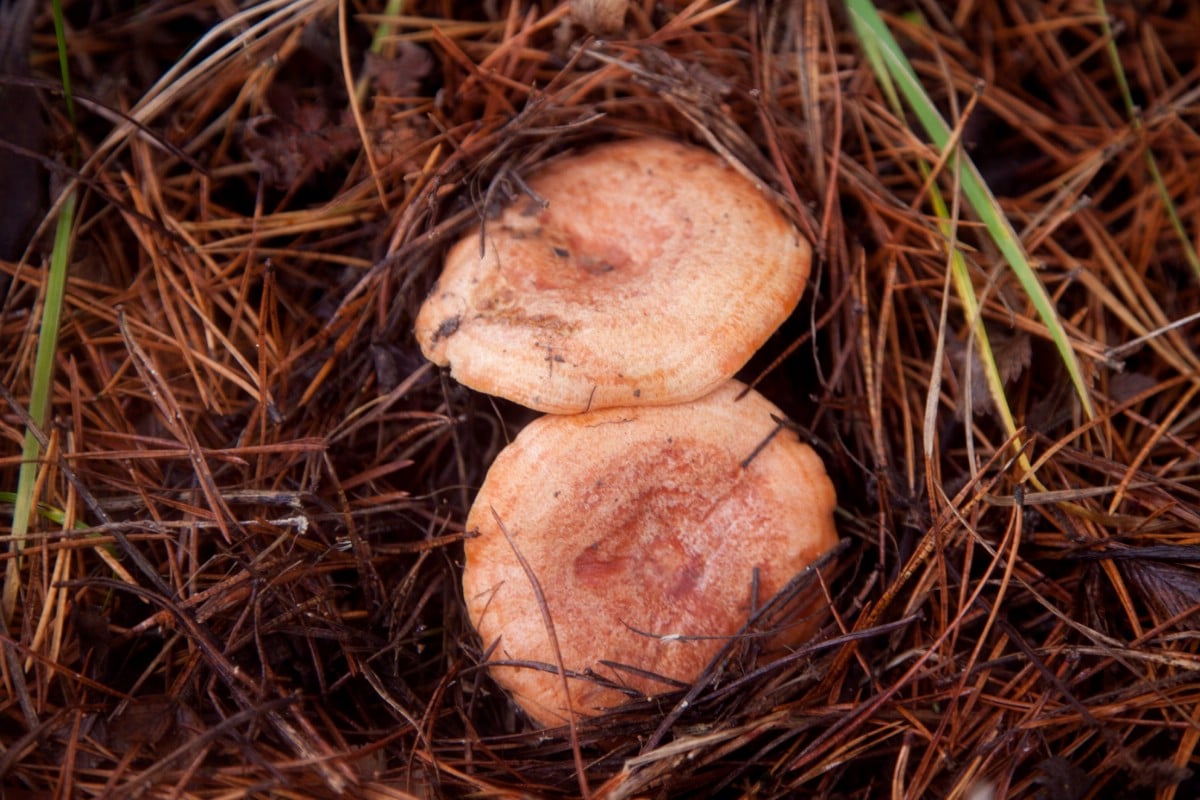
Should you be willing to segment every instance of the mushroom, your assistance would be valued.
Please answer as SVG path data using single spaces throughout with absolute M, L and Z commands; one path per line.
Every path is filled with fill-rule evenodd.
M 705 398 L 673 406 L 604 409 L 579 415 L 542 417 L 529 424 L 495 459 L 468 517 L 463 586 L 467 609 L 488 655 L 491 674 L 536 722 L 547 727 L 564 722 L 569 714 L 594 715 L 633 696 L 651 696 L 695 681 L 712 659 L 765 603 L 836 543 L 833 487 L 818 456 L 792 434 L 777 428 L 781 412 L 766 399 L 731 380 Z M 825 604 L 814 587 L 763 638 L 765 648 L 776 651 L 809 638 L 821 620 Z M 551 628 L 567 675 L 566 684 L 558 670 Z
M 571 413 L 616 406 L 671 404 L 704 396 L 739 370 L 796 307 L 809 273 L 811 248 L 762 190 L 710 151 L 659 138 L 613 142 L 551 163 L 530 177 L 524 194 L 449 250 L 441 277 L 418 314 L 415 333 L 424 354 L 467 386 L 547 413 Z

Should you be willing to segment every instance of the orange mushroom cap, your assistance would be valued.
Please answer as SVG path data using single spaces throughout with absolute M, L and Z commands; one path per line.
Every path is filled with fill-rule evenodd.
M 468 517 L 463 588 L 469 614 L 490 656 L 492 675 L 538 723 L 561 724 L 569 713 L 591 715 L 628 699 L 626 692 L 583 678 L 569 678 L 570 704 L 532 582 L 517 556 L 520 552 L 542 591 L 566 671 L 591 672 L 646 696 L 669 690 L 672 684 L 607 664 L 623 664 L 674 681 L 692 683 L 726 642 L 745 625 L 751 614 L 836 543 L 833 487 L 817 454 L 787 431 L 775 433 L 780 411 L 754 391 L 736 400 L 744 386 L 731 380 L 707 397 L 681 405 L 609 409 L 577 415 L 542 417 L 526 427 L 496 458 Z M 772 647 L 805 640 L 820 621 L 824 607 L 813 595 L 788 626 L 770 635 Z M 546 670 L 513 662 L 540 662 Z
M 467 386 L 549 413 L 574 413 L 605 407 L 678 403 L 702 396 L 736 373 L 796 307 L 809 273 L 811 250 L 807 242 L 760 189 L 710 151 L 672 141 L 652 138 L 610 143 L 552 163 L 527 180 L 535 197 L 523 196 L 449 250 L 442 275 L 417 316 L 416 336 L 425 355 Z

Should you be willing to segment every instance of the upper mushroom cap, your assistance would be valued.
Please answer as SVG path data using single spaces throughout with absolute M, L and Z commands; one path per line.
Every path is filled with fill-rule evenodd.
M 415 334 L 425 355 L 467 386 L 552 414 L 617 406 L 670 404 L 702 396 L 738 371 L 796 307 L 809 273 L 811 250 L 807 242 L 761 190 L 710 151 L 672 141 L 652 138 L 610 143 L 548 164 L 526 182 L 538 199 L 524 195 L 481 228 L 459 242 L 447 254 L 443 274 L 418 314 Z
M 817 455 L 788 431 L 774 433 L 780 411 L 754 391 L 737 401 L 742 384 L 731 380 L 709 396 L 681 405 L 609 409 L 577 415 L 542 417 L 529 425 L 496 458 L 468 517 L 463 586 L 468 612 L 490 656 L 492 675 L 536 721 L 546 726 L 562 723 L 570 713 L 590 715 L 628 699 L 624 692 L 580 678 L 571 678 L 569 707 L 534 587 L 514 551 L 523 556 L 543 593 L 566 670 L 589 671 L 647 696 L 672 689 L 670 684 L 606 664 L 619 663 L 685 683 L 694 681 L 732 634 L 738 633 L 751 614 L 836 543 L 833 488 Z M 825 608 L 814 592 L 794 610 L 794 623 L 771 637 L 772 647 L 808 639 Z M 548 670 L 496 662 L 542 662 Z

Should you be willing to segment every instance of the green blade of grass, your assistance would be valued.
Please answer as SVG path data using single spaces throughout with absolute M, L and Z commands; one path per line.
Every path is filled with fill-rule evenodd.
M 375 31 L 368 51 L 375 55 L 383 55 L 388 40 L 392 33 L 392 26 L 386 19 L 392 17 L 398 17 L 404 10 L 406 0 L 389 0 L 383 13 L 384 21 L 380 22 Z M 364 75 L 358 79 L 355 88 L 355 97 L 359 104 L 365 103 L 370 82 L 368 76 Z
M 71 239 L 75 207 L 75 197 L 72 192 L 65 199 L 59 212 L 48 278 L 45 289 L 29 408 L 29 415 L 41 425 L 45 425 L 52 387 L 60 318 L 72 243 Z M 34 491 L 41 447 L 32 431 L 26 431 L 15 499 L 12 529 L 12 549 L 19 553 L 24 546 L 31 514 L 35 504 Z M 5 624 L 11 621 L 20 584 L 19 560 L 14 558 L 7 561 L 4 590 L 0 602 Z
M 64 97 L 68 118 L 74 130 L 76 122 L 75 106 L 69 68 L 67 47 L 65 37 L 65 28 L 61 0 L 53 0 L 52 7 L 56 36 L 57 51 Z
M 1145 157 L 1148 171 L 1154 183 L 1172 226 L 1182 246 L 1185 257 L 1196 276 L 1200 280 L 1200 260 L 1172 199 L 1153 153 L 1146 144 Z M 1138 132 L 1142 131 L 1141 118 L 1135 105 L 1110 23 L 1107 7 L 1105 0 L 1096 0 L 1097 10 L 1100 17 L 1107 53 L 1122 96 L 1123 103 L 1133 129 Z
M 63 509 L 54 507 L 44 504 L 39 504 L 37 510 L 39 516 L 51 522 L 61 525 L 65 525 L 67 516 Z M 0 491 L 0 502 L 16 504 L 17 499 L 17 493 Z M 74 524 L 75 529 L 80 530 L 88 530 L 88 525 L 82 521 L 76 520 Z
M 929 181 L 932 170 L 928 164 L 921 160 L 917 165 L 924 182 L 928 185 L 931 203 L 939 220 L 939 227 L 949 246 L 951 279 L 971 329 L 991 398 L 1009 438 L 1013 440 L 1020 467 L 1028 473 L 1032 468 L 1017 436 L 1016 424 L 1007 400 L 999 370 L 986 328 L 983 324 L 979 301 L 970 277 L 966 260 L 957 244 L 955 222 L 936 184 Z M 864 52 L 874 71 L 885 98 L 898 117 L 903 115 L 902 103 L 882 55 L 872 38 L 862 37 Z M 943 337 L 939 336 L 937 364 L 941 363 L 940 355 L 943 351 Z M 959 153 L 956 149 L 952 163 L 954 169 L 958 169 Z
M 1085 414 L 1090 419 L 1094 417 L 1094 409 L 1080 365 L 1052 301 L 1037 276 L 1014 229 L 970 158 L 964 152 L 961 157 L 961 189 L 976 216 L 981 220 L 996 246 L 1010 267 L 1049 333 L 1067 370 Z M 870 0 L 846 0 L 851 21 L 861 42 L 871 42 L 882 68 L 889 74 L 935 146 L 943 152 L 950 141 L 951 130 L 921 85 L 916 74 Z
M 72 233 L 75 214 L 75 194 L 72 188 L 63 200 L 59 210 L 49 270 L 43 294 L 42 310 L 28 412 L 38 426 L 45 426 L 51 396 L 61 314 L 72 245 Z M 10 549 L 18 555 L 24 547 L 31 515 L 36 505 L 34 494 L 37 477 L 40 446 L 33 432 L 26 430 L 15 498 Z M 11 621 L 20 587 L 20 558 L 11 558 L 6 563 L 4 588 L 0 598 L 0 614 L 6 627 Z M 66 62 L 65 30 L 59 0 L 55 0 L 53 6 L 64 89 L 67 100 L 69 117 L 74 121 L 74 108 Z

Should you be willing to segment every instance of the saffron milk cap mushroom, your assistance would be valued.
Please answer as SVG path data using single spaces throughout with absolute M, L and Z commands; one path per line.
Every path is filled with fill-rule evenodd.
M 833 487 L 818 456 L 790 431 L 778 429 L 779 409 L 754 391 L 737 400 L 745 386 L 732 380 L 702 399 L 672 406 L 615 408 L 574 415 L 548 415 L 532 422 L 495 459 L 468 517 L 463 586 L 467 609 L 489 656 L 492 676 L 535 721 L 547 727 L 565 722 L 569 714 L 594 715 L 633 696 L 652 696 L 695 681 L 731 636 L 743 629 L 751 615 L 836 543 Z M 814 589 L 791 608 L 787 621 L 763 635 L 768 650 L 807 640 L 824 617 L 824 598 Z M 591 673 L 601 679 L 561 676 L 550 628 L 567 675 Z
M 796 307 L 809 273 L 812 248 L 762 190 L 711 151 L 657 137 L 609 143 L 550 163 L 527 179 L 529 190 L 450 249 L 440 278 L 418 314 L 414 332 L 425 355 L 467 386 L 545 412 L 563 414 L 616 406 L 669 404 L 701 397 L 735 374 Z

